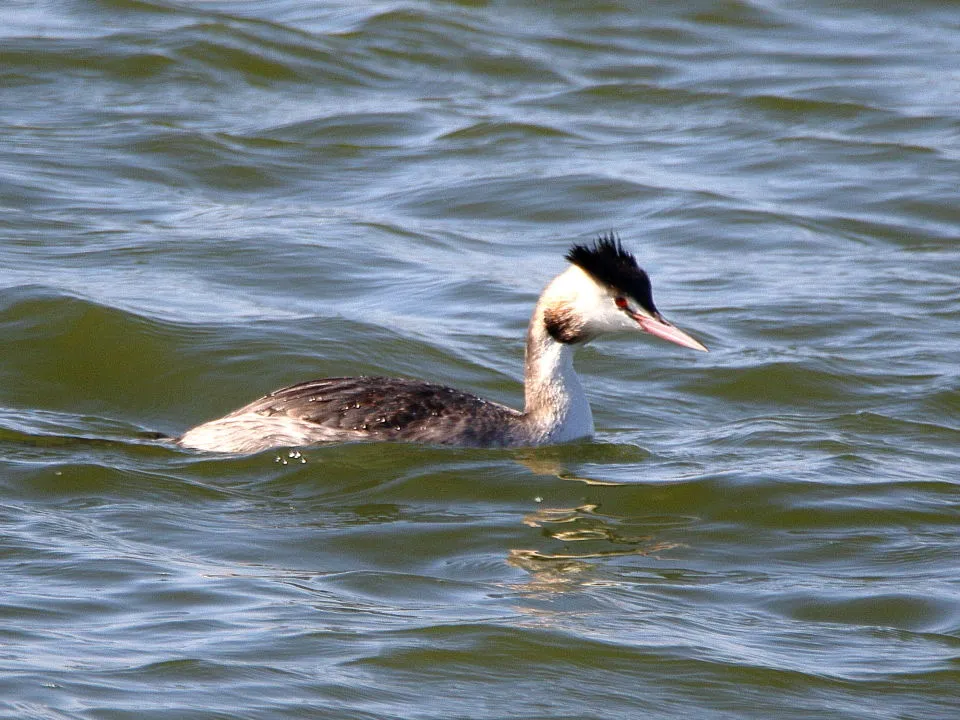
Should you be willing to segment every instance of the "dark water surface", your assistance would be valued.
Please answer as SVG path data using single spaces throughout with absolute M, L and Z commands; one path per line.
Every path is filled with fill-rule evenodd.
M 953 2 L 672 2 L 367 2 L 7 1 L 0 29 L 0 715 L 11 718 L 344 718 L 349 719 L 960 718 L 960 209 L 960 8 Z M 599 426 L 595 441 L 528 451 L 460 451 L 397 445 L 324 447 L 235 458 L 179 452 L 143 433 L 178 433 L 282 385 L 325 375 L 373 373 L 429 378 L 515 404 L 521 400 L 522 335 L 534 300 L 569 245 L 615 229 L 652 275 L 659 308 L 712 348 L 708 356 L 642 338 L 611 339 L 583 349 L 577 359 Z

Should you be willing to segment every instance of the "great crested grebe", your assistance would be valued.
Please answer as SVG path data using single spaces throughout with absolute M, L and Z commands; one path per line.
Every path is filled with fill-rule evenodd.
M 608 332 L 641 331 L 691 349 L 706 351 L 704 345 L 666 321 L 654 306 L 649 277 L 613 234 L 601 237 L 591 245 L 574 245 L 565 257 L 572 265 L 550 282 L 537 301 L 527 332 L 525 356 L 525 408 L 523 412 L 458 390 L 419 380 L 377 377 L 328 378 L 301 383 L 275 391 L 227 415 L 190 429 L 177 441 L 181 447 L 225 453 L 253 453 L 271 448 L 304 446 L 319 443 L 369 441 L 397 441 L 475 447 L 529 446 L 564 442 L 591 436 L 594 430 L 592 412 L 572 362 L 574 348 Z

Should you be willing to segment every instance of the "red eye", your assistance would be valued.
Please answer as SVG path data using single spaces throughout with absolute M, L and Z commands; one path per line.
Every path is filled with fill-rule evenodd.
M 617 307 L 622 310 L 627 310 L 628 304 L 625 298 L 618 295 L 615 299 L 615 303 Z

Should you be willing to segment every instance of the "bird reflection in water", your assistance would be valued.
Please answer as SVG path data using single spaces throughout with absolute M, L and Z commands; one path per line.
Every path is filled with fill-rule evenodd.
M 527 592 L 560 592 L 587 584 L 597 584 L 605 582 L 596 574 L 598 559 L 627 556 L 652 556 L 682 545 L 675 542 L 658 540 L 652 535 L 636 535 L 623 531 L 617 518 L 597 513 L 597 505 L 586 504 L 571 508 L 542 508 L 526 515 L 523 522 L 527 526 L 541 529 L 545 537 L 563 543 L 563 548 L 555 551 L 535 549 L 511 549 L 506 560 L 511 566 L 524 570 L 532 576 L 524 586 Z M 574 543 L 585 543 L 581 550 L 570 547 Z

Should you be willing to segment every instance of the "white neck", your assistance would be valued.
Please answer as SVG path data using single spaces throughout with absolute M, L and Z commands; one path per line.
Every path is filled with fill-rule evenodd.
M 591 436 L 595 430 L 589 404 L 573 365 L 573 346 L 556 341 L 547 331 L 544 321 L 545 298 L 541 298 L 532 316 L 527 335 L 525 366 L 525 412 L 522 420 L 534 443 L 550 443 L 563 442 Z

